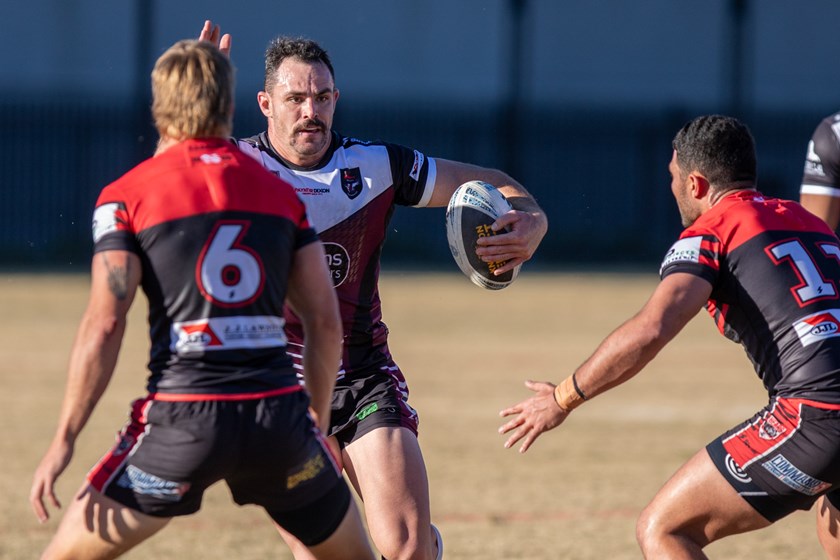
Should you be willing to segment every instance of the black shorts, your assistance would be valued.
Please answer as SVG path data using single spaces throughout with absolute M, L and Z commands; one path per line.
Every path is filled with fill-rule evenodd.
M 774 398 L 769 404 L 750 419 L 723 434 L 708 445 L 707 450 L 714 464 L 736 491 L 764 517 L 773 522 L 799 509 L 809 510 L 818 498 L 825 494 L 834 505 L 840 507 L 840 491 L 834 490 L 840 483 L 840 405 L 830 404 L 801 399 Z
M 386 426 L 406 427 L 417 436 L 419 420 L 417 412 L 408 404 L 409 391 L 404 377 L 395 362 L 391 361 L 378 368 L 365 372 L 354 372 L 337 380 L 332 400 L 330 434 L 335 436 L 342 447 L 359 438 L 377 427 Z
M 286 526 L 297 511 L 312 511 L 312 504 L 318 504 L 318 515 L 301 527 L 305 534 L 295 534 L 305 542 L 328 537 L 341 521 L 349 505 L 349 492 L 334 459 L 308 413 L 309 397 L 298 385 L 278 395 L 255 399 L 185 401 L 169 400 L 178 396 L 162 395 L 133 402 L 130 421 L 118 436 L 118 444 L 88 473 L 88 480 L 94 488 L 123 505 L 149 515 L 164 517 L 187 515 L 199 510 L 205 489 L 219 480 L 226 482 L 236 503 L 261 505 L 277 521 Z

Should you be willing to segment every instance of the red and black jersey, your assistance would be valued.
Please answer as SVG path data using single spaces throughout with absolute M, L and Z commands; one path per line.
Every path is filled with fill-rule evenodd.
M 684 272 L 706 278 L 714 287 L 706 307 L 725 336 L 743 345 L 757 372 L 771 396 L 806 398 L 823 402 L 840 403 L 840 242 L 823 221 L 806 211 L 796 202 L 766 197 L 756 191 L 739 191 L 725 197 L 687 228 L 665 256 L 660 273 L 663 278 L 671 273 Z
M 94 251 L 127 250 L 138 254 L 142 263 L 142 287 L 148 298 L 151 345 L 148 390 L 153 393 L 252 395 L 298 384 L 286 348 L 283 311 L 289 273 L 296 250 L 318 238 L 308 222 L 304 206 L 291 187 L 264 170 L 260 165 L 224 139 L 186 140 L 139 165 L 103 190 L 97 202 L 93 224 Z

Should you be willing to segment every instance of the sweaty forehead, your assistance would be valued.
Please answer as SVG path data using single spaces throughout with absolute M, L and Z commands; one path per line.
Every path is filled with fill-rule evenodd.
M 333 79 L 326 65 L 321 62 L 308 62 L 295 58 L 286 58 L 278 67 L 275 74 L 275 87 L 284 91 L 305 92 L 318 92 L 334 89 Z

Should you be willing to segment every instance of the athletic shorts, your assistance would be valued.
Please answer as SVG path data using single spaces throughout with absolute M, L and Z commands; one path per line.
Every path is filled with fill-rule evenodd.
M 345 515 L 350 502 L 350 493 L 324 440 L 308 413 L 309 399 L 307 393 L 296 386 L 276 396 L 238 400 L 169 400 L 178 396 L 161 394 L 134 401 L 130 421 L 118 435 L 117 445 L 87 474 L 93 488 L 123 505 L 149 515 L 163 517 L 188 515 L 200 510 L 204 490 L 221 479 L 226 482 L 236 503 L 261 505 L 272 518 L 307 544 L 316 544 L 331 535 Z
M 407 428 L 417 435 L 419 422 L 418 414 L 408 403 L 409 390 L 403 375 L 398 367 L 392 360 L 381 367 L 364 372 L 354 372 L 337 380 L 332 400 L 330 434 L 337 437 L 339 444 L 343 447 L 374 429 L 382 426 L 403 427 Z
M 750 419 L 723 434 L 708 445 L 706 449 L 718 470 L 748 503 L 769 521 L 774 522 L 796 510 L 809 510 L 817 499 L 825 494 L 834 506 L 840 507 L 840 477 L 840 405 L 823 403 L 803 399 L 773 398 L 769 404 Z

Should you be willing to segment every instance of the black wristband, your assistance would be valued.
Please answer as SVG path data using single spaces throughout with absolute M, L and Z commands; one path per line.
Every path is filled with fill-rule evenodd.
M 577 383 L 576 378 L 574 373 L 572 376 L 572 380 L 574 388 L 577 393 L 580 397 L 581 399 L 586 400 L 587 400 L 587 396 L 585 394 L 580 388 Z

